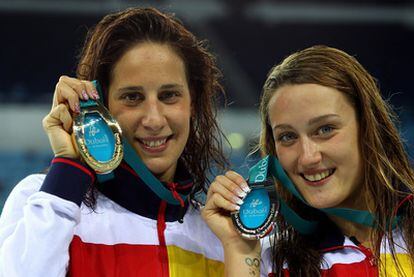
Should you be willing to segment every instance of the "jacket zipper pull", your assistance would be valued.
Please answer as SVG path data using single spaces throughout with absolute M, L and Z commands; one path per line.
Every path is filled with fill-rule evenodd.
M 182 224 L 184 222 L 183 218 L 185 213 L 185 208 L 181 206 L 180 209 L 179 217 L 178 222 Z
M 172 193 L 174 198 L 179 201 L 180 205 L 180 209 L 178 222 L 181 223 L 183 223 L 183 219 L 185 212 L 185 203 L 183 199 L 181 197 L 176 190 L 177 184 L 178 183 L 171 183 L 169 184 L 168 184 L 170 189 Z

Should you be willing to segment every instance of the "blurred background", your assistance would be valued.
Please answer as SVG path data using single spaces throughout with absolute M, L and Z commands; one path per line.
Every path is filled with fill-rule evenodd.
M 49 111 L 54 88 L 59 76 L 64 74 L 74 76 L 78 54 L 87 31 L 105 14 L 133 6 L 152 6 L 167 12 L 175 13 L 199 38 L 207 39 L 211 50 L 216 54 L 218 63 L 224 74 L 223 80 L 228 96 L 228 107 L 219 113 L 221 124 L 232 146 L 231 157 L 234 168 L 246 175 L 248 166 L 254 163 L 254 157 L 246 159 L 246 155 L 256 140 L 260 125 L 257 112 L 259 97 L 267 72 L 274 64 L 293 52 L 315 44 L 324 44 L 342 49 L 356 57 L 379 82 L 383 94 L 394 106 L 401 119 L 399 127 L 410 155 L 414 157 L 414 102 L 411 96 L 413 92 L 412 85 L 414 70 L 414 4 L 413 0 L 275 0 L 271 1 L 221 0 L 202 1 L 198 0 L 154 1 L 100 0 L 13 0 L 0 0 L 0 194 L 0 212 L 7 196 L 14 185 L 28 174 L 44 171 L 52 157 L 47 138 L 42 129 L 41 120 Z

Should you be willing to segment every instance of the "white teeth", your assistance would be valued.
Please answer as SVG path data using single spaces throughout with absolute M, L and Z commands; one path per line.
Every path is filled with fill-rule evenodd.
M 153 140 L 149 141 L 141 140 L 142 143 L 149 147 L 153 148 L 158 147 L 166 142 L 167 138 L 165 138 L 161 140 Z
M 319 181 L 327 177 L 331 174 L 330 170 L 325 170 L 327 171 L 324 171 L 320 173 L 312 175 L 305 175 L 305 174 L 303 175 L 306 180 L 314 182 L 315 181 Z

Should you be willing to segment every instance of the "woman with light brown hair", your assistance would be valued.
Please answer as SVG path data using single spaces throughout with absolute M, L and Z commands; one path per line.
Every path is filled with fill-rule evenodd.
M 195 194 L 206 190 L 207 177 L 213 168 L 223 168 L 227 163 L 222 151 L 221 135 L 216 118 L 215 99 L 224 92 L 219 81 L 221 75 L 215 63 L 215 59 L 202 43 L 175 17 L 152 8 L 130 8 L 104 17 L 88 34 L 80 56 L 76 78 L 61 76 L 55 89 L 51 111 L 42 122 L 55 156 L 47 174 L 30 175 L 16 186 L 6 202 L 0 220 L 0 276 L 223 276 L 222 245 L 201 219 L 198 207 L 195 203 Z M 94 171 L 76 149 L 72 137 L 82 106 L 98 103 L 106 107 L 119 124 L 124 142 L 124 161 L 109 175 Z M 102 91 L 98 91 L 95 81 L 99 81 Z M 104 129 L 94 129 L 92 136 Z
M 414 174 L 395 124 L 396 117 L 389 105 L 382 97 L 374 78 L 351 56 L 340 50 L 324 46 L 314 46 L 292 54 L 270 71 L 264 85 L 260 108 L 262 123 L 259 148 L 262 155 L 275 157 L 293 184 L 293 189 L 276 179 L 275 186 L 280 201 L 286 203 L 303 221 L 316 223 L 315 228 L 310 232 L 292 221 L 289 214 L 281 212 L 276 219 L 276 227 L 271 238 L 273 247 L 262 249 L 262 275 L 272 272 L 273 276 L 379 276 L 412 276 L 414 256 L 414 199 Z M 230 224 L 229 218 L 223 215 L 222 210 L 233 211 L 238 210 L 231 191 L 243 182 L 237 173 L 231 172 L 217 178 L 210 188 L 208 201 L 203 214 L 206 221 L 223 243 L 228 275 L 253 272 L 258 272 L 258 264 L 244 262 L 259 256 L 259 242 L 242 240 L 233 229 L 217 229 L 217 222 Z

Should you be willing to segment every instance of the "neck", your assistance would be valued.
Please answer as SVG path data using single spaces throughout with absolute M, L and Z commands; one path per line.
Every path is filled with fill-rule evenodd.
M 157 174 L 153 173 L 155 177 L 161 181 L 161 182 L 170 183 L 174 181 L 175 173 L 176 173 L 177 165 L 174 165 L 169 168 L 164 172 Z
M 353 222 L 347 220 L 343 218 L 335 216 L 328 216 L 340 229 L 344 235 L 350 237 L 354 237 L 363 245 L 367 247 L 372 249 L 372 240 L 371 242 L 372 227 L 370 227 Z M 357 192 L 357 194 L 349 198 L 353 200 L 346 203 L 343 203 L 342 208 L 349 208 L 359 210 L 367 210 L 369 211 L 372 206 L 372 201 L 369 201 L 362 196 L 366 194 L 362 189 Z
M 345 236 L 350 237 L 355 237 L 360 243 L 366 247 L 371 248 L 372 248 L 371 236 L 372 228 L 357 223 L 351 222 L 339 217 L 333 216 L 329 216 L 329 217 L 340 229 Z

